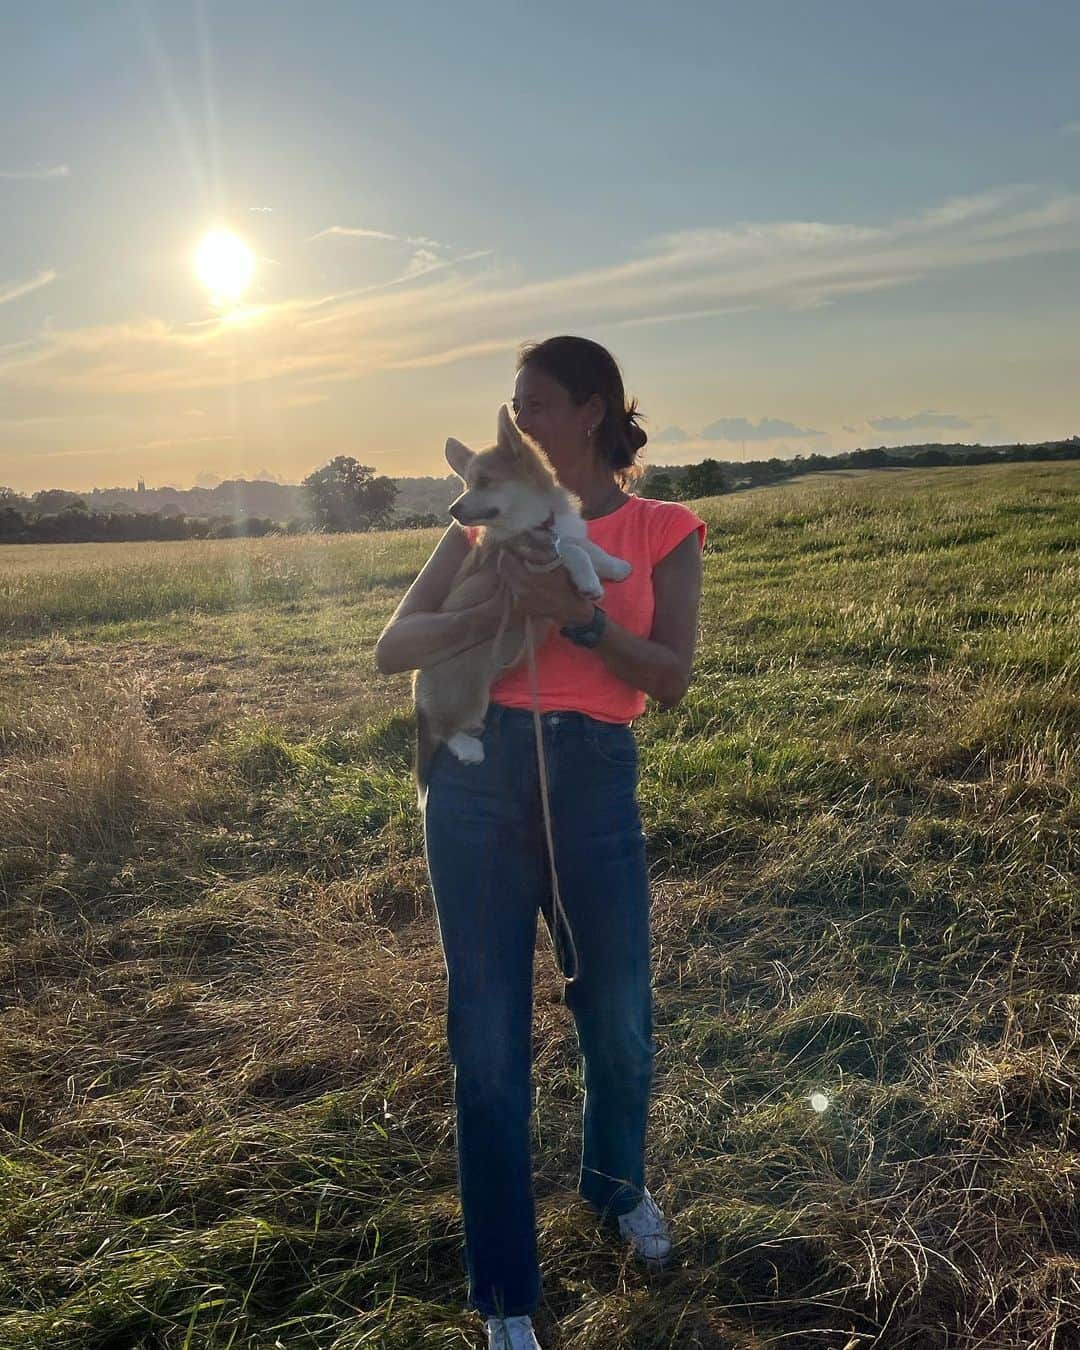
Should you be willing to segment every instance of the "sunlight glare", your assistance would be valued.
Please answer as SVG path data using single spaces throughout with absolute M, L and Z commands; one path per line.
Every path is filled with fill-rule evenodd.
M 199 246 L 195 256 L 195 266 L 197 274 L 210 293 L 212 303 L 221 304 L 238 301 L 250 284 L 254 273 L 255 259 L 251 249 L 237 236 L 230 231 L 219 229 L 206 234 Z

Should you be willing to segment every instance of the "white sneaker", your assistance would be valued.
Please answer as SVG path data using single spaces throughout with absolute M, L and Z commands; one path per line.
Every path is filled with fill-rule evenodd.
M 488 1350 L 542 1350 L 534 1334 L 530 1315 L 504 1317 L 491 1317 L 487 1318 Z
M 624 1238 L 631 1240 L 636 1255 L 648 1261 L 663 1261 L 669 1254 L 672 1246 L 669 1225 L 646 1187 L 643 1199 L 635 1209 L 624 1215 L 618 1216 L 619 1231 Z

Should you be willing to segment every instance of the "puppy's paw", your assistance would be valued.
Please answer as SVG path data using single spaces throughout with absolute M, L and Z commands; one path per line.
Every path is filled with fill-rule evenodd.
M 447 743 L 448 747 L 460 762 L 474 764 L 483 762 L 485 758 L 484 748 L 480 740 L 464 732 L 459 732 L 450 737 Z
M 633 569 L 631 564 L 625 560 L 619 559 L 613 561 L 610 568 L 610 574 L 609 579 L 617 581 L 625 580 L 631 573 Z

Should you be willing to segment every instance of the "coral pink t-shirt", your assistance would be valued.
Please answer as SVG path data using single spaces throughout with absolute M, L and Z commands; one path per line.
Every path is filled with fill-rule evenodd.
M 612 513 L 586 522 L 588 538 L 613 556 L 630 561 L 634 571 L 621 583 L 601 578 L 605 593 L 600 604 L 613 621 L 636 636 L 648 639 L 654 618 L 653 567 L 696 529 L 700 547 L 704 551 L 707 524 L 684 504 L 631 496 Z M 595 650 L 580 647 L 561 635 L 555 625 L 536 654 L 539 711 L 578 710 L 601 721 L 627 723 L 645 711 L 646 694 L 615 676 Z M 527 655 L 516 667 L 497 677 L 490 690 L 491 701 L 512 708 L 533 708 Z M 481 531 L 476 525 L 464 527 L 472 547 Z

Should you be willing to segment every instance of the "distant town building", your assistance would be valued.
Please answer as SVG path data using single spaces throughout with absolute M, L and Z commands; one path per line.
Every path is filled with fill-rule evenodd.
M 144 480 L 142 478 L 138 478 L 137 491 L 140 495 L 141 494 L 145 493 L 146 489 Z

